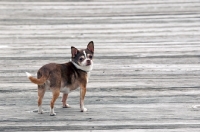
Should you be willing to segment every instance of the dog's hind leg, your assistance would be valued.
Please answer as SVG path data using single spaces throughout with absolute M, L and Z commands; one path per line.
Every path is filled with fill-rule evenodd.
M 45 92 L 45 88 L 44 85 L 38 85 L 38 112 L 39 114 L 43 114 L 42 105 L 42 100 L 44 96 Z
M 53 97 L 50 104 L 50 116 L 55 116 L 56 114 L 54 111 L 54 105 L 56 100 L 59 96 L 60 92 L 59 89 L 54 90 L 52 91 L 53 95 Z
M 66 101 L 68 96 L 68 94 L 63 93 L 62 102 L 63 104 L 63 108 L 70 108 L 69 104 L 65 103 L 68 101 Z

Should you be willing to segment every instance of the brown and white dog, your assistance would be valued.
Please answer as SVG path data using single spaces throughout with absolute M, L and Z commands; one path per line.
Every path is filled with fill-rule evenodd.
M 62 100 L 63 104 L 63 108 L 68 108 L 69 106 L 66 102 L 69 92 L 76 89 L 80 86 L 80 108 L 82 112 L 87 111 L 87 110 L 84 106 L 84 99 L 86 92 L 86 88 L 88 81 L 89 76 L 91 71 L 93 67 L 93 61 L 92 61 L 94 53 L 94 45 L 92 40 L 87 46 L 87 48 L 85 49 L 78 50 L 78 49 L 72 46 L 71 49 L 71 58 L 70 62 L 62 64 L 51 63 L 43 66 L 38 70 L 37 74 L 37 78 L 34 78 L 30 73 L 26 72 L 27 76 L 32 83 L 38 84 L 38 113 L 42 114 L 43 113 L 41 105 L 42 105 L 42 100 L 46 90 L 47 92 L 48 90 L 52 91 L 53 95 L 52 99 L 50 103 L 50 116 L 55 116 L 56 114 L 54 111 L 54 104 L 59 95 L 61 91 L 63 94 Z

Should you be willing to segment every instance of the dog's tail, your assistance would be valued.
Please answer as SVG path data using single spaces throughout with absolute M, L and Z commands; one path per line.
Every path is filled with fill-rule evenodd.
M 43 76 L 42 77 L 38 79 L 32 76 L 30 73 L 26 72 L 27 77 L 28 77 L 31 82 L 39 85 L 43 85 L 46 81 L 48 79 Z

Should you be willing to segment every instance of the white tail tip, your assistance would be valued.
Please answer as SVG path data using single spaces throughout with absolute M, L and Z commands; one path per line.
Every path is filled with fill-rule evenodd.
M 28 77 L 32 76 L 30 73 L 26 72 L 27 77 L 30 78 Z

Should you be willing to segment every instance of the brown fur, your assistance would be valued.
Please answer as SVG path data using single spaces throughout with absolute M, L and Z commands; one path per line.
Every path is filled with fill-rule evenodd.
M 42 77 L 38 79 L 31 76 L 30 75 L 29 79 L 31 82 L 36 84 L 41 85 L 45 83 L 47 79 L 47 77 L 46 79 L 43 75 Z
M 87 72 L 85 72 L 76 68 L 71 62 L 63 64 L 59 64 L 53 63 L 47 64 L 40 68 L 37 73 L 37 78 L 32 77 L 29 77 L 30 81 L 36 84 L 38 84 L 38 106 L 41 106 L 42 102 L 42 99 L 46 90 L 45 87 L 46 80 L 50 82 L 50 89 L 48 90 L 51 90 L 53 94 L 53 97 L 51 103 L 51 108 L 55 107 L 54 106 L 54 104 L 59 95 L 61 87 L 67 87 L 71 89 L 69 90 L 74 90 L 79 87 L 81 88 L 81 100 L 84 100 L 84 97 L 86 92 L 87 76 Z M 63 94 L 63 99 L 62 101 L 65 102 L 65 101 L 67 98 L 68 97 L 64 97 L 65 96 L 69 95 L 67 94 Z
M 82 110 L 80 111 L 84 111 L 84 98 L 86 93 L 87 79 L 87 72 L 79 69 L 78 70 L 72 62 L 68 62 L 68 63 L 61 64 L 51 63 L 45 65 L 40 68 L 37 73 L 37 78 L 35 78 L 31 76 L 29 76 L 29 80 L 33 83 L 38 84 L 38 106 L 42 106 L 42 100 L 44 96 L 46 90 L 51 90 L 53 94 L 52 101 L 51 99 L 50 106 L 53 110 L 56 99 L 59 97 L 60 92 L 64 92 L 63 95 L 63 100 L 62 98 L 63 106 L 64 108 L 69 107 L 66 103 L 66 102 L 68 95 L 68 91 L 67 93 L 65 88 L 64 90 L 66 91 L 60 91 L 64 89 L 61 89 L 67 87 L 70 91 L 73 90 L 78 89 L 76 88 L 80 87 L 80 106 Z M 77 50 L 76 48 L 72 47 L 72 60 L 76 61 L 76 57 L 78 60 L 79 54 L 77 54 L 83 52 L 83 50 Z M 87 53 L 91 53 L 93 56 L 94 48 L 92 40 L 88 45 L 87 50 L 86 48 Z M 55 113 L 52 114 L 55 115 Z

